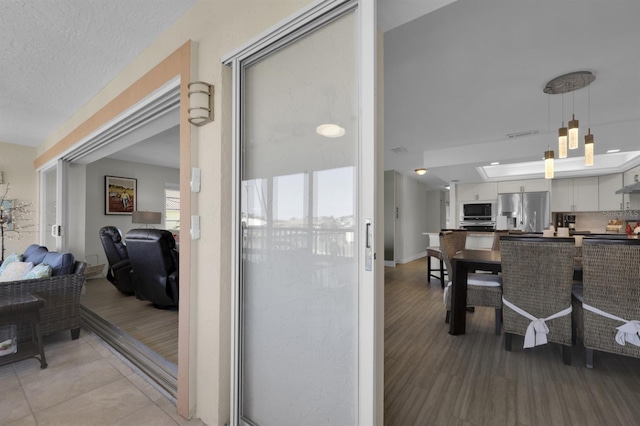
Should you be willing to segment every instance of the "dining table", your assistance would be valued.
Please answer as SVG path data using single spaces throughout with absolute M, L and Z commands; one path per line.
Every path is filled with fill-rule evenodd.
M 449 334 L 454 335 L 464 334 L 466 327 L 467 287 L 467 278 L 469 272 L 482 271 L 487 271 L 493 273 L 499 273 L 501 270 L 501 253 L 497 250 L 475 249 L 465 249 L 453 256 L 453 275 L 451 293 L 451 306 L 450 327 Z
M 454 335 L 458 335 L 465 334 L 466 328 L 467 292 L 467 280 L 469 272 L 484 271 L 495 273 L 501 273 L 501 254 L 499 250 L 476 249 L 465 249 L 454 255 L 452 259 L 454 272 L 453 270 L 451 293 L 451 306 L 450 327 L 449 334 Z M 574 280 L 581 281 L 582 277 L 582 259 L 576 256 L 574 268 Z

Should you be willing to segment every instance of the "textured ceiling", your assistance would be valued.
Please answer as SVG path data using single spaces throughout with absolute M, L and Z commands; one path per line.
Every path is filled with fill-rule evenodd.
M 22 0 L 18 1 L 0 0 L 0 141 L 33 146 L 40 145 L 50 133 L 79 109 L 193 5 L 196 0 Z

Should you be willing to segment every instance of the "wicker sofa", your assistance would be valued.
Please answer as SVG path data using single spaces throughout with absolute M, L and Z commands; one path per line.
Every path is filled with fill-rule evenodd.
M 36 264 L 45 263 L 52 266 L 52 276 L 47 278 L 4 282 L 0 284 L 0 299 L 25 293 L 29 293 L 45 300 L 45 305 L 40 312 L 41 319 L 39 328 L 43 336 L 56 332 L 70 330 L 72 340 L 78 339 L 80 332 L 80 295 L 84 281 L 85 262 L 75 261 L 72 254 L 66 253 L 49 252 L 46 247 L 33 244 L 28 247 L 24 254 L 24 261 Z M 31 338 L 31 332 L 27 325 L 18 328 L 18 340 L 25 340 Z

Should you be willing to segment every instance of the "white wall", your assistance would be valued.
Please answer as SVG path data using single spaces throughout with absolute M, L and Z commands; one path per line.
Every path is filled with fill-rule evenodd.
M 445 193 L 439 190 L 426 191 L 426 196 L 427 202 L 425 212 L 425 232 L 438 232 L 444 227 L 445 219 L 443 216 L 443 212 Z
M 38 174 L 34 169 L 34 163 L 37 148 L 0 142 L 0 171 L 3 172 L 4 184 L 0 184 L 0 195 L 4 194 L 8 183 L 10 188 L 6 198 L 15 200 L 15 204 L 22 202 L 34 204 L 29 209 L 32 213 L 24 215 L 24 220 L 18 224 L 22 226 L 33 224 L 25 228 L 18 233 L 8 231 L 5 235 L 5 257 L 14 252 L 21 253 L 30 245 L 38 242 L 39 237 L 38 210 Z
M 425 184 L 417 180 L 411 178 L 405 175 L 397 174 L 401 181 L 401 193 L 399 209 L 399 214 L 402 225 L 400 238 L 396 237 L 396 245 L 400 244 L 402 248 L 401 257 L 395 257 L 399 263 L 404 263 L 424 256 L 429 242 L 427 236 L 421 234 L 429 231 L 427 217 L 427 188 Z
M 394 170 L 384 171 L 384 261 L 394 261 L 395 259 L 394 247 L 395 241 L 395 174 Z
M 108 263 L 99 236 L 100 228 L 107 225 L 118 227 L 122 232 L 124 237 L 129 230 L 145 226 L 131 223 L 131 215 L 105 215 L 105 176 L 114 176 L 136 178 L 138 199 L 136 208 L 140 211 L 151 211 L 162 212 L 162 224 L 154 226 L 160 229 L 164 228 L 165 184 L 177 185 L 179 181 L 179 169 L 169 168 L 116 160 L 105 158 L 86 166 L 86 213 L 84 239 L 84 255 L 93 264 L 96 254 L 100 263 Z

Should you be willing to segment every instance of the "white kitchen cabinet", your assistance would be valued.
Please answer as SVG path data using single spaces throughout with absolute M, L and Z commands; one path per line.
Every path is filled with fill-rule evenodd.
M 497 200 L 498 191 L 496 182 L 487 182 L 489 183 L 467 184 L 460 184 L 457 188 L 457 195 L 458 201 L 477 201 L 475 200 L 488 201 Z
M 623 194 L 623 209 L 640 209 L 640 194 Z M 632 184 L 636 182 L 636 176 L 640 178 L 640 165 L 627 171 L 623 175 L 623 186 L 627 186 Z
M 552 212 L 591 211 L 599 211 L 598 194 L 598 177 L 586 177 L 584 178 L 562 179 L 554 179 L 552 182 Z
M 550 180 L 544 179 L 529 179 L 531 180 L 508 181 L 498 182 L 498 193 L 507 193 L 530 192 L 537 192 L 550 191 L 551 187 L 550 184 Z
M 568 212 L 573 211 L 573 179 L 554 179 L 552 182 L 551 205 L 552 212 Z
M 598 176 L 598 203 L 600 211 L 604 211 L 619 210 L 623 209 L 623 195 L 614 193 L 623 187 L 623 173 L 618 173 L 616 174 Z

